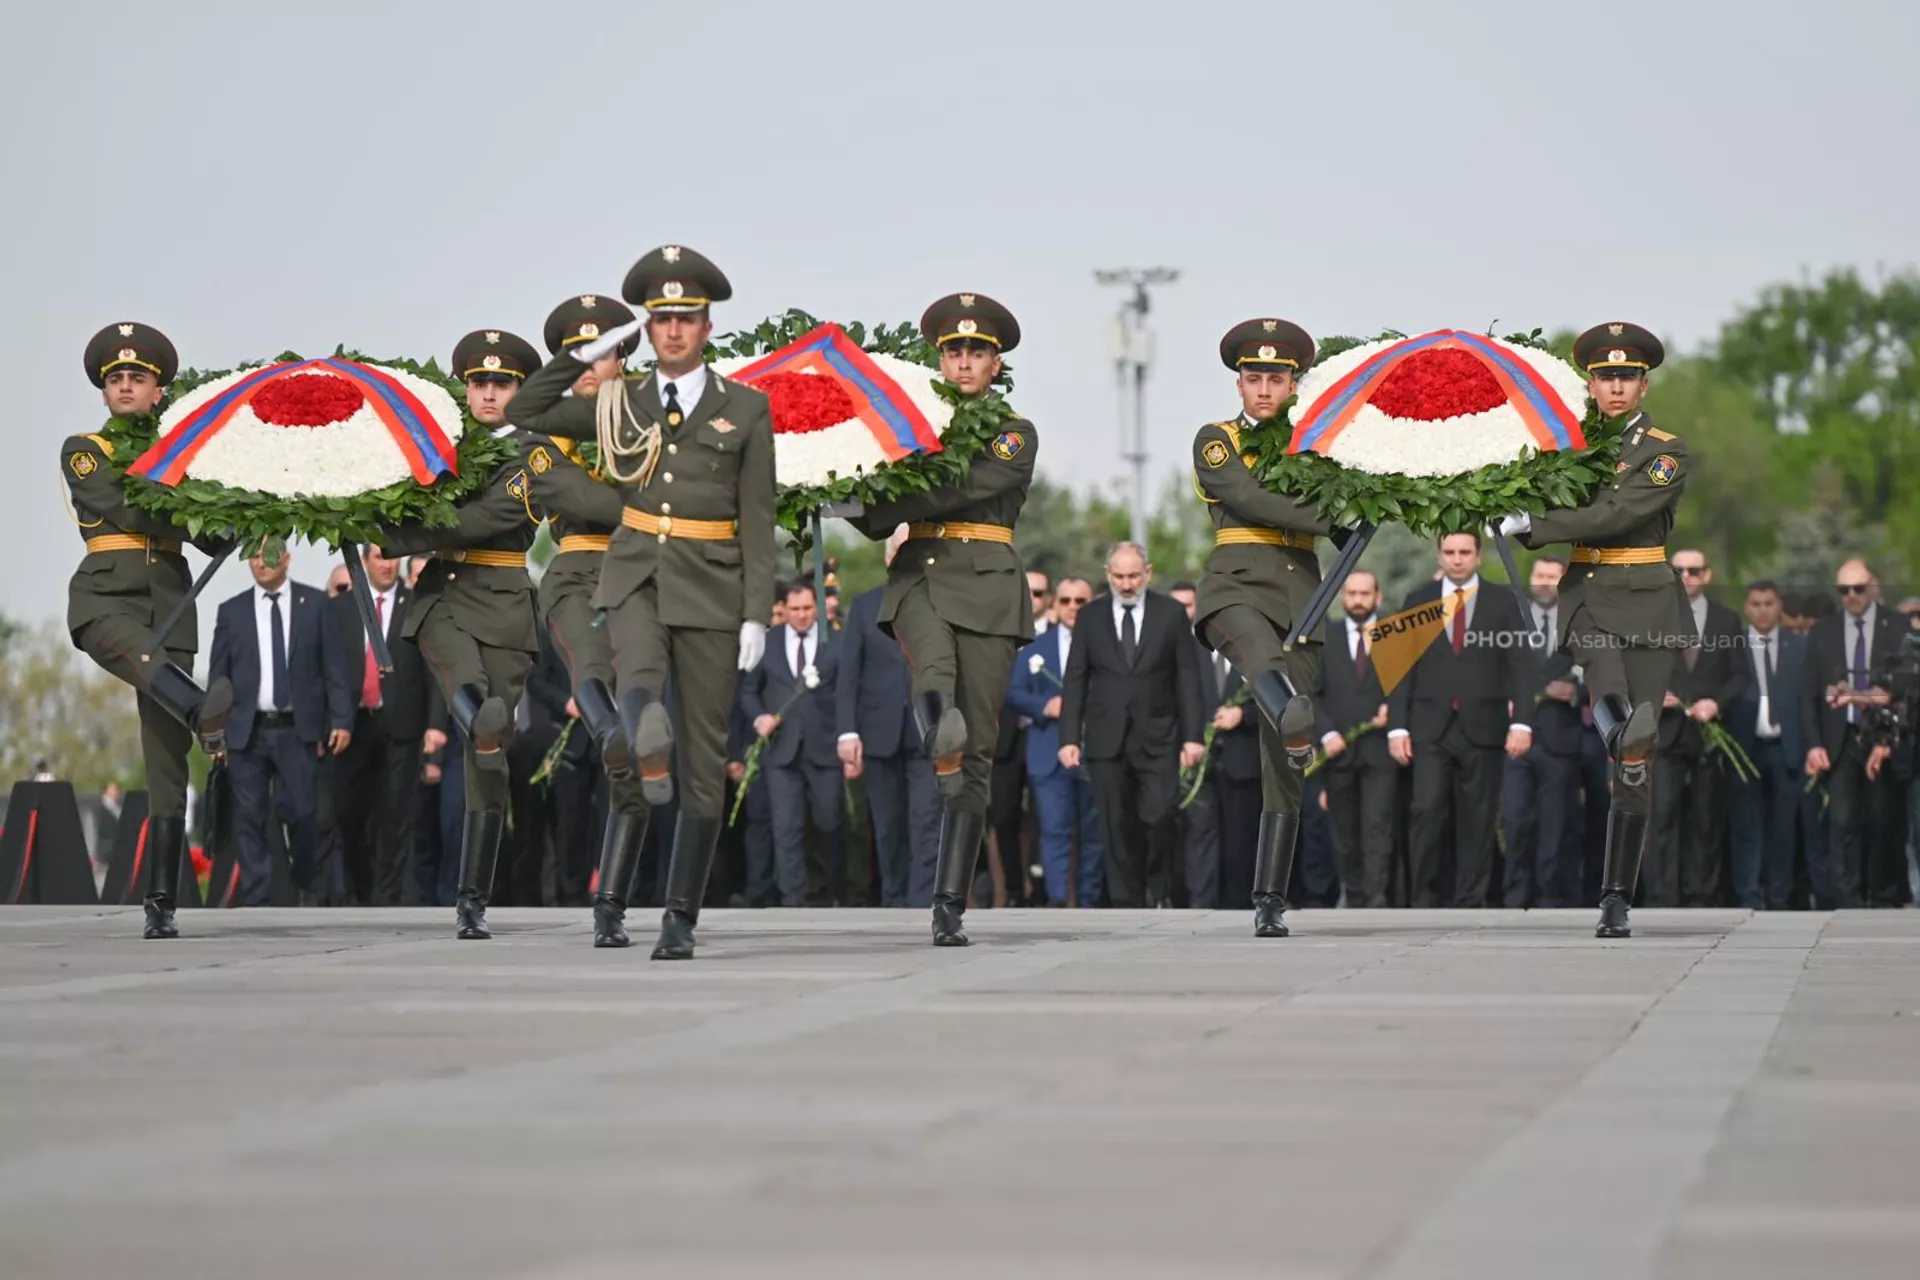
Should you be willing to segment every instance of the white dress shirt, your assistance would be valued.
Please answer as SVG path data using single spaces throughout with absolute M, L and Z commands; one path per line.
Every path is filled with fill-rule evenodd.
M 1690 601 L 1689 604 L 1696 628 L 1696 632 L 1704 646 L 1706 639 L 1706 625 L 1708 601 L 1704 594 Z
M 1142 638 L 1144 633 L 1144 610 L 1147 597 L 1144 590 L 1132 603 L 1136 646 Z M 1113 597 L 1112 608 L 1113 625 L 1116 637 L 1124 637 L 1123 622 L 1126 608 L 1116 593 Z
M 268 591 L 257 584 L 254 589 L 257 647 L 261 674 L 256 709 L 263 712 L 278 711 L 273 675 L 272 622 L 273 602 L 268 599 Z M 290 580 L 276 590 L 282 625 L 283 641 L 290 670 L 292 646 L 292 584 Z
M 815 626 L 804 632 L 800 632 L 788 625 L 785 651 L 788 670 L 795 671 L 802 640 L 807 644 L 807 664 L 818 668 L 819 663 L 818 636 L 819 630 L 817 620 Z
M 677 401 L 683 414 L 690 415 L 700 401 L 708 383 L 708 367 L 703 363 L 686 373 L 674 378 L 669 378 L 657 371 L 655 377 L 662 405 L 667 401 L 666 388 L 670 383 L 675 387 Z
M 1464 627 L 1468 631 L 1472 630 L 1475 606 L 1482 583 L 1476 572 L 1464 582 L 1456 584 L 1452 580 L 1443 578 L 1440 583 L 1442 604 L 1455 593 L 1465 592 L 1460 608 L 1465 615 Z M 1514 707 L 1511 713 L 1510 728 L 1531 735 L 1530 725 L 1521 717 L 1522 708 Z M 1434 643 L 1450 644 L 1454 622 L 1450 617 L 1444 625 L 1442 635 Z M 1408 736 L 1410 730 L 1403 729 L 1391 729 L 1388 735 L 1390 740 Z
M 1758 711 L 1755 728 L 1756 737 L 1762 740 L 1774 740 L 1780 737 L 1781 731 L 1772 709 L 1773 688 L 1778 677 L 1780 633 L 1778 628 L 1764 634 L 1750 624 L 1747 630 L 1748 650 L 1753 659 L 1755 685 L 1758 695 Z
M 1058 660 L 1059 674 L 1063 679 L 1071 650 L 1071 645 L 1073 633 L 1071 627 L 1063 623 L 1055 625 L 1051 630 L 1058 638 Z
M 1363 620 L 1356 620 L 1348 615 L 1346 622 L 1349 661 L 1357 665 L 1365 628 L 1375 624 L 1377 620 L 1377 614 L 1370 614 Z M 1323 748 L 1335 737 L 1344 731 L 1336 728 L 1323 735 L 1321 741 Z
M 1861 638 L 1863 626 L 1867 674 L 1862 683 L 1871 688 L 1874 682 L 1872 671 L 1875 659 L 1875 626 L 1878 602 L 1868 604 L 1866 610 L 1856 617 L 1843 611 L 1843 664 L 1846 669 L 1845 683 L 1850 689 L 1856 687 L 1856 673 L 1854 669 L 1855 643 Z M 1849 723 L 1856 724 L 1863 722 L 1866 708 L 1857 704 L 1847 707 Z

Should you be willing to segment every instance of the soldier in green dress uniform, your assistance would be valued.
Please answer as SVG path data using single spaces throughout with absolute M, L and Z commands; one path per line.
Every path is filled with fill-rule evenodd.
M 1530 549 L 1561 541 L 1572 541 L 1571 566 L 1561 589 L 1566 622 L 1563 649 L 1584 667 L 1595 722 L 1615 767 L 1604 860 L 1599 937 L 1625 937 L 1649 821 L 1659 711 L 1673 675 L 1675 650 L 1694 643 L 1695 631 L 1683 588 L 1665 549 L 1688 473 L 1688 451 L 1682 438 L 1655 425 L 1641 405 L 1649 384 L 1648 374 L 1664 361 L 1661 340 L 1639 325 L 1617 321 L 1594 326 L 1576 340 L 1573 359 L 1589 376 L 1589 391 L 1609 425 L 1622 433 L 1615 483 L 1599 488 L 1583 506 L 1504 518 L 1501 532 L 1518 534 Z
M 61 448 L 61 469 L 87 552 L 70 582 L 67 624 L 74 644 L 103 669 L 136 689 L 149 797 L 150 820 L 146 853 L 151 869 L 145 898 L 145 938 L 176 938 L 175 898 L 184 850 L 188 756 L 196 730 L 209 755 L 223 755 L 225 722 L 234 696 L 224 677 L 203 691 L 190 675 L 199 643 L 196 610 L 189 606 L 151 659 L 144 651 L 152 631 L 192 588 L 192 576 L 180 551 L 188 535 L 169 521 L 129 506 L 121 489 L 121 476 L 135 459 L 119 455 L 104 434 L 68 436 Z M 139 417 L 156 413 L 179 366 L 175 347 L 165 335 L 145 324 L 125 321 L 104 327 L 85 347 L 85 369 L 113 417 Z
M 1314 539 L 1331 533 L 1328 523 L 1307 507 L 1258 483 L 1240 442 L 1243 430 L 1276 414 L 1318 352 L 1307 331 L 1287 320 L 1270 317 L 1245 321 L 1229 330 L 1219 345 L 1223 364 L 1235 372 L 1243 407 L 1238 417 L 1202 426 L 1194 439 L 1192 467 L 1196 492 L 1206 503 L 1216 536 L 1198 591 L 1194 628 L 1203 642 L 1241 668 L 1261 717 L 1263 811 L 1258 831 L 1253 894 L 1257 937 L 1287 937 L 1283 914 L 1299 826 L 1304 772 L 1312 757 L 1314 713 L 1306 691 L 1318 685 L 1319 620 L 1299 616 L 1321 580 Z M 1283 647 L 1295 628 L 1301 633 L 1293 650 Z
M 910 666 L 913 714 L 944 802 L 932 913 L 933 943 L 944 946 L 968 945 L 963 919 L 986 823 L 992 762 L 1003 703 L 1018 648 L 1034 635 L 1025 571 L 1014 547 L 1014 528 L 1032 482 L 1039 441 L 1033 423 L 1013 417 L 973 462 L 966 480 L 869 507 L 852 521 L 869 539 L 886 540 L 905 521 L 909 536 L 891 561 L 878 624 L 898 640 Z M 920 331 L 939 349 L 942 376 L 967 397 L 985 396 L 1020 336 L 1017 320 L 1007 308 L 985 295 L 960 292 L 935 301 L 924 313 Z
M 540 363 L 537 351 L 523 339 L 505 330 L 476 330 L 456 343 L 451 364 L 466 383 L 467 407 L 483 428 L 516 441 L 520 456 L 498 469 L 485 486 L 460 504 L 455 528 L 414 525 L 385 531 L 381 552 L 390 558 L 431 551 L 433 557 L 421 571 L 402 634 L 417 645 L 465 738 L 465 817 L 457 891 L 457 936 L 464 940 L 491 937 L 485 915 L 504 826 L 509 787 L 507 750 L 517 706 L 538 649 L 535 597 L 525 558 L 541 522 L 535 511 L 535 488 L 543 474 L 566 462 L 555 457 L 552 445 L 508 426 L 508 407 L 523 380 Z
M 593 400 L 566 396 L 582 369 L 637 333 L 640 322 L 611 329 L 558 355 L 526 383 L 514 415 L 521 426 L 550 436 L 598 441 L 602 471 L 618 486 L 623 506 L 591 604 L 604 614 L 612 651 L 619 718 L 591 726 L 610 769 L 631 761 L 645 804 L 662 804 L 673 797 L 672 768 L 677 744 L 680 797 L 657 960 L 691 959 L 698 916 L 724 820 L 726 736 L 738 672 L 757 666 L 765 646 L 764 610 L 773 593 L 775 489 L 771 414 L 764 393 L 721 377 L 703 362 L 711 327 L 710 304 L 730 298 L 730 284 L 716 265 L 688 247 L 668 244 L 647 253 L 628 273 L 621 294 L 648 313 L 643 324 L 658 361 L 655 371 L 636 383 L 603 382 Z M 595 943 L 623 945 L 618 928 L 630 872 L 609 877 L 604 864 Z M 582 714 L 605 690 L 580 698 Z
M 625 905 L 648 824 L 649 811 L 632 766 L 613 696 L 614 676 L 610 643 L 592 602 L 613 533 L 621 526 L 624 500 L 597 465 L 589 469 L 573 440 L 552 438 L 563 460 L 539 478 L 541 497 L 558 547 L 538 586 L 542 618 L 570 674 L 574 710 L 591 737 L 612 747 L 602 763 L 609 780 L 609 809 L 599 860 L 599 887 L 594 901 L 596 947 L 624 947 L 630 943 L 623 924 Z M 632 323 L 635 314 L 616 298 L 585 293 L 565 301 L 548 316 L 543 334 L 550 356 L 598 340 L 607 331 Z M 602 385 L 619 386 L 625 361 L 640 344 L 637 331 L 579 372 L 569 392 L 573 399 L 591 403 Z

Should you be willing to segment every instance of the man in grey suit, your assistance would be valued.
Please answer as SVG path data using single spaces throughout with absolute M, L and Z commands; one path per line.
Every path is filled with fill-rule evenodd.
M 879 586 L 857 596 L 852 602 L 836 662 L 838 753 L 848 778 L 865 778 L 880 875 L 882 907 L 930 907 L 938 852 L 941 807 L 930 762 L 912 725 L 910 673 L 899 643 L 880 629 L 878 619 L 884 588 Z M 889 566 L 907 535 L 904 524 L 886 542 L 885 555 Z
M 769 634 L 764 654 L 742 683 L 741 702 L 757 737 L 770 740 L 760 763 L 772 810 L 777 880 L 784 907 L 806 905 L 806 832 L 809 813 L 825 860 L 828 894 L 836 905 L 848 900 L 842 813 L 843 766 L 837 751 L 836 696 L 837 649 L 818 622 L 815 596 L 809 583 L 796 582 L 787 589 L 786 622 Z

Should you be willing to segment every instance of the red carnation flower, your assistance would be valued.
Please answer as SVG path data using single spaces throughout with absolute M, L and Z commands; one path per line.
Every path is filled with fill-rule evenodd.
M 853 419 L 858 414 L 853 399 L 839 381 L 831 377 L 807 373 L 776 372 L 755 380 L 754 385 L 768 396 L 774 431 L 778 434 L 795 434 L 819 431 Z
M 1413 354 L 1396 366 L 1369 398 L 1370 403 L 1388 416 L 1420 421 L 1433 421 L 1485 412 L 1506 403 L 1506 395 L 1497 380 L 1476 355 L 1462 350 L 1429 349 Z
M 329 373 L 314 373 L 283 376 L 269 381 L 249 402 L 249 407 L 260 420 L 274 425 L 310 427 L 327 425 L 347 420 L 366 403 L 363 392 L 348 380 Z

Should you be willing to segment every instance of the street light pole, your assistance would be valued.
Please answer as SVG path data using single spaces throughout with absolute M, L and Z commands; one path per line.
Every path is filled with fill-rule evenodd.
M 1098 284 L 1126 286 L 1130 291 L 1120 304 L 1110 330 L 1118 397 L 1120 456 L 1133 467 L 1131 540 L 1145 547 L 1147 538 L 1147 468 L 1148 460 L 1145 385 L 1154 357 L 1154 337 L 1145 320 L 1151 306 L 1148 285 L 1174 283 L 1178 278 L 1177 270 L 1161 267 L 1142 269 L 1097 269 L 1094 274 Z

